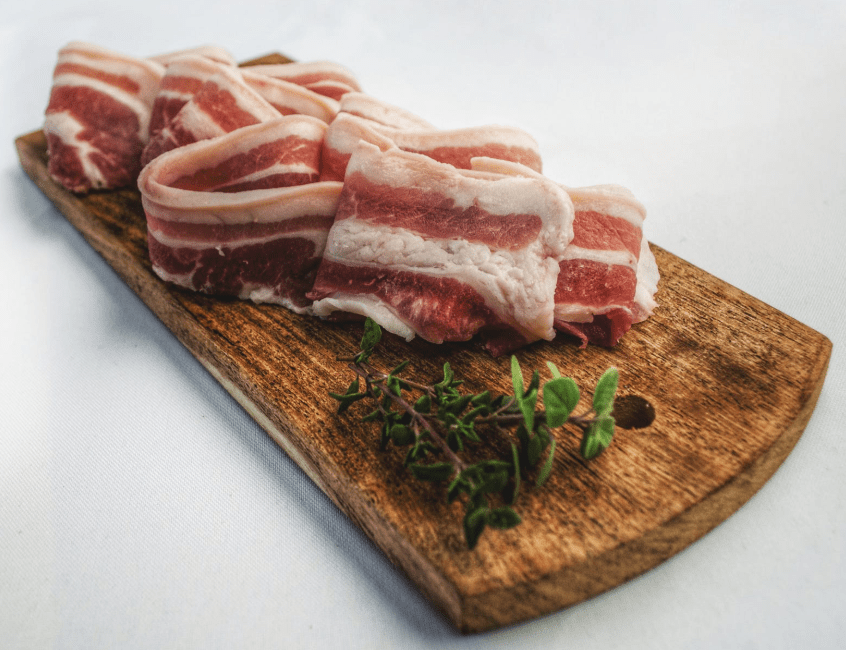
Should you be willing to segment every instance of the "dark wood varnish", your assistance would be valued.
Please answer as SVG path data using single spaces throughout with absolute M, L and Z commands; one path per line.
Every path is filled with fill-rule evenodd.
M 572 605 L 631 579 L 677 553 L 731 515 L 763 485 L 793 448 L 811 415 L 823 383 L 832 345 L 823 335 L 654 245 L 662 278 L 655 315 L 629 332 L 615 349 L 578 349 L 575 341 L 563 338 L 530 346 L 517 354 L 524 369 L 544 368 L 547 358 L 587 389 L 609 365 L 620 369 L 620 396 L 628 396 L 627 429 L 618 428 L 612 447 L 589 464 L 579 458 L 577 432 L 562 432 L 553 475 L 542 491 L 525 490 L 518 508 L 524 523 L 513 531 L 486 531 L 474 552 L 465 550 L 461 528 L 462 504 L 447 505 L 438 486 L 419 486 L 401 469 L 402 451 L 378 452 L 375 427 L 358 422 L 358 409 L 339 417 L 328 392 L 346 388 L 352 376 L 335 357 L 357 349 L 361 325 L 328 323 L 271 306 L 213 298 L 171 287 L 153 273 L 147 254 L 145 217 L 135 189 L 74 196 L 49 179 L 45 138 L 39 130 L 16 139 L 21 165 L 36 184 L 177 337 L 308 475 L 463 632 L 477 632 L 529 619 Z M 437 379 L 446 360 L 472 389 L 509 390 L 510 367 L 508 358 L 493 359 L 475 343 L 439 346 L 386 336 L 377 359 L 388 367 L 410 357 L 416 376 Z M 274 55 L 261 61 L 288 60 Z

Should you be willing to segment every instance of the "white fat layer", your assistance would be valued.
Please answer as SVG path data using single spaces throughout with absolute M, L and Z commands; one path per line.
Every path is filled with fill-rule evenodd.
M 312 241 L 315 245 L 316 255 L 322 255 L 328 231 L 319 229 L 312 229 L 273 234 L 262 237 L 253 237 L 221 242 L 216 244 L 207 240 L 201 241 L 166 234 L 150 226 L 147 233 L 164 246 L 171 248 L 186 248 L 200 250 L 214 248 L 221 252 L 223 248 L 232 249 L 249 245 L 259 245 L 283 239 L 306 239 Z
M 360 138 L 378 145 L 382 139 L 387 139 L 401 149 L 423 152 L 442 147 L 453 149 L 483 147 L 487 145 L 499 145 L 531 151 L 539 155 L 539 146 L 532 136 L 518 128 L 496 125 L 491 125 L 451 130 L 426 130 L 419 127 L 413 129 L 392 127 L 349 113 L 341 113 L 338 120 L 333 123 L 335 133 L 331 143 L 340 153 L 351 153 Z
M 635 322 L 641 322 L 650 316 L 658 305 L 654 298 L 660 278 L 659 270 L 654 256 L 645 237 L 642 242 L 637 271 L 637 286 L 634 300 L 635 306 Z
M 66 73 L 55 77 L 53 87 L 68 86 L 80 86 L 87 87 L 102 93 L 112 98 L 119 103 L 126 106 L 135 113 L 139 121 L 139 138 L 144 142 L 148 129 L 151 107 L 137 95 L 128 92 L 100 80 L 78 74 Z
M 586 260 L 616 266 L 624 266 L 636 270 L 638 266 L 638 259 L 628 250 L 619 251 L 588 249 L 572 245 L 569 245 L 566 250 L 562 261 L 569 260 Z
M 370 295 L 351 295 L 338 292 L 331 297 L 315 301 L 312 306 L 313 315 L 326 318 L 335 311 L 340 311 L 370 317 L 382 327 L 388 331 L 409 341 L 415 337 L 415 331 L 401 319 L 384 303 L 374 296 Z
M 180 60 L 186 57 L 196 57 L 228 65 L 236 65 L 236 61 L 232 54 L 222 47 L 215 45 L 204 45 L 155 55 L 148 58 L 169 68 Z
M 562 189 L 568 193 L 577 212 L 592 211 L 626 220 L 638 228 L 642 228 L 646 213 L 644 206 L 636 199 L 631 191 L 620 185 L 608 184 L 574 188 L 559 184 Z M 518 176 L 537 178 L 544 178 L 541 174 L 524 165 L 518 163 L 486 157 L 476 157 L 471 160 L 471 166 L 475 170 Z
M 595 316 L 602 315 L 611 311 L 619 309 L 631 314 L 632 312 L 627 306 L 621 305 L 605 305 L 601 307 L 590 306 L 577 303 L 568 303 L 564 304 L 559 303 L 554 307 L 555 320 L 573 323 L 587 323 L 592 322 Z
M 337 208 L 342 182 L 323 182 L 283 188 L 252 190 L 231 193 L 211 192 L 196 192 L 166 187 L 150 188 L 150 182 L 144 183 L 143 170 L 140 185 L 142 193 L 142 203 L 146 213 L 156 218 L 179 223 L 214 224 L 268 223 L 305 216 L 333 216 Z M 150 190 L 156 194 L 156 198 L 149 197 Z
M 248 69 L 243 69 L 242 75 L 246 83 L 270 103 L 274 105 L 284 106 L 300 114 L 313 116 L 327 123 L 338 113 L 339 105 L 337 101 L 314 92 L 305 87 L 281 79 L 253 73 Z
M 278 163 L 270 167 L 265 168 L 251 174 L 245 175 L 236 179 L 232 179 L 218 185 L 218 187 L 251 182 L 259 180 L 265 177 L 277 174 L 294 174 L 298 173 L 307 174 L 316 174 L 320 171 L 312 166 L 305 163 L 284 164 Z
M 557 261 L 544 255 L 541 243 L 537 241 L 518 251 L 492 250 L 486 245 L 459 239 L 442 239 L 426 238 L 407 230 L 369 224 L 355 219 L 346 219 L 334 223 L 327 242 L 325 258 L 351 265 L 371 265 L 394 270 L 453 278 L 470 286 L 480 293 L 488 306 L 505 322 L 530 334 L 532 338 L 552 338 L 553 297 L 559 268 Z
M 76 148 L 80 162 L 83 168 L 84 175 L 90 182 L 93 187 L 98 189 L 106 187 L 106 181 L 101 171 L 90 159 L 90 154 L 99 151 L 88 142 L 88 141 L 78 138 L 79 133 L 86 127 L 66 112 L 47 113 L 44 123 L 44 132 L 58 136 L 66 145 Z
M 250 66 L 250 70 L 257 73 L 281 79 L 297 78 L 303 75 L 315 75 L 340 81 L 358 91 L 360 88 L 354 74 L 347 68 L 335 62 L 329 61 L 311 61 L 307 62 L 296 62 L 281 64 L 266 64 Z
M 382 101 L 364 93 L 354 92 L 345 94 L 340 101 L 340 110 L 378 123 L 387 126 L 409 130 L 436 130 L 433 125 L 407 110 Z

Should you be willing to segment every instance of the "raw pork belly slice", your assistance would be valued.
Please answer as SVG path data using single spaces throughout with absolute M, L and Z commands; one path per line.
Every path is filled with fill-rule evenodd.
M 169 62 L 152 107 L 149 129 L 150 137 L 155 138 L 164 127 L 168 126 L 181 108 L 191 100 L 207 80 L 219 72 L 223 64 L 206 57 L 194 54 L 188 54 L 180 56 L 175 56 Z
M 431 342 L 465 341 L 480 333 L 492 355 L 499 355 L 536 340 L 553 338 L 553 297 L 560 259 L 572 235 L 573 205 L 563 189 L 546 179 L 527 178 L 460 170 L 425 156 L 392 148 L 383 152 L 378 147 L 362 141 L 351 156 L 336 217 L 312 293 L 314 314 L 326 318 L 339 311 L 371 317 L 387 330 L 411 340 L 415 334 Z
M 257 73 L 290 82 L 307 88 L 319 94 L 338 100 L 347 93 L 361 90 L 355 75 L 347 68 L 339 64 L 329 61 L 314 61 L 312 62 L 295 62 L 284 64 L 269 64 L 250 66 L 251 70 Z
M 48 169 L 54 179 L 73 192 L 82 193 L 94 189 L 110 189 L 133 185 L 141 168 L 141 153 L 147 140 L 151 106 L 165 70 L 161 64 L 120 54 L 86 43 L 72 42 L 60 50 L 54 72 L 50 100 L 45 114 L 44 131 L 47 139 L 49 158 Z
M 204 45 L 195 47 L 156 55 L 148 58 L 168 67 L 177 59 L 187 55 L 197 55 L 224 64 L 232 66 L 237 65 L 235 58 L 224 47 L 213 45 Z
M 340 111 L 349 114 L 376 122 L 385 126 L 408 130 L 436 130 L 434 126 L 425 120 L 407 110 L 388 103 L 369 95 L 359 92 L 352 92 L 343 96 L 340 101 Z
M 541 168 L 541 159 L 537 142 L 526 132 L 518 128 L 494 125 L 451 130 L 413 130 L 390 127 L 342 111 L 330 125 L 324 144 L 322 180 L 343 180 L 349 157 L 359 141 L 363 140 L 384 149 L 393 145 L 404 151 L 423 154 L 439 162 L 450 164 L 461 169 L 469 169 L 471 158 L 482 156 L 499 158 L 524 164 L 539 172 Z
M 280 304 L 298 313 L 309 313 L 311 301 L 305 295 L 312 285 L 338 203 L 342 184 L 314 182 L 318 176 L 320 143 L 327 125 L 313 117 L 296 115 L 250 126 L 220 137 L 194 143 L 159 156 L 143 170 L 138 182 L 147 219 L 149 252 L 154 271 L 163 279 L 200 292 Z
M 314 92 L 303 86 L 279 79 L 255 73 L 249 68 L 242 68 L 241 73 L 244 81 L 255 90 L 283 115 L 298 114 L 310 115 L 319 119 L 328 124 L 333 120 L 339 109 L 339 103 L 335 100 Z
M 219 136 L 243 127 L 275 119 L 282 116 L 271 104 L 245 82 L 239 69 L 222 65 L 214 75 L 204 82 L 202 86 L 165 127 L 152 137 L 143 152 L 142 162 L 145 166 L 156 157 L 168 151 L 194 142 Z
M 555 294 L 555 328 L 580 338 L 583 347 L 590 343 L 611 347 L 615 345 L 632 324 L 648 317 L 656 305 L 653 297 L 657 289 L 658 269 L 648 244 L 642 234 L 646 210 L 628 189 L 615 185 L 599 185 L 585 188 L 564 188 L 572 200 L 575 212 L 573 227 L 574 235 L 562 259 Z M 473 169 L 535 177 L 535 173 L 521 166 L 497 160 L 478 158 L 473 161 Z

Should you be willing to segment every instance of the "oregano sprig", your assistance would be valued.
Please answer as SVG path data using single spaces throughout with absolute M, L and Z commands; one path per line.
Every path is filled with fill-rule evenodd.
M 585 459 L 595 458 L 610 445 L 614 432 L 613 405 L 618 383 L 618 371 L 611 367 L 600 377 L 593 395 L 591 408 L 580 415 L 572 415 L 581 397 L 578 387 L 571 378 L 563 377 L 553 362 L 546 362 L 552 378 L 541 385 L 540 373 L 534 370 L 528 384 L 524 383 L 523 372 L 516 357 L 511 358 L 512 393 L 493 397 L 490 392 L 464 393 L 459 389 L 463 382 L 457 378 L 449 363 L 444 363 L 442 379 L 435 384 L 424 384 L 399 376 L 410 364 L 405 360 L 386 373 L 370 364 L 370 359 L 381 338 L 381 327 L 368 317 L 365 324 L 359 352 L 347 360 L 349 367 L 356 375 L 344 393 L 329 393 L 339 403 L 338 412 L 342 413 L 358 401 L 370 399 L 374 407 L 360 420 L 381 423 L 379 446 L 384 451 L 391 445 L 405 449 L 404 464 L 416 479 L 431 482 L 447 482 L 446 497 L 450 503 L 460 498 L 465 500 L 463 526 L 467 547 L 473 550 L 486 527 L 506 529 L 519 525 L 521 518 L 513 508 L 526 478 L 533 474 L 535 488 L 542 486 L 552 473 L 556 444 L 551 431 L 568 423 L 582 429 L 580 452 Z M 462 457 L 469 445 L 477 447 L 492 433 L 505 438 L 510 452 L 503 458 L 488 458 L 471 462 Z

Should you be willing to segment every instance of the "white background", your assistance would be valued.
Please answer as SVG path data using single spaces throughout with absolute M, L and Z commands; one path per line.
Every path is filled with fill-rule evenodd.
M 788 2 L 365 2 L 98 1 L 0 3 L 0 279 L 0 648 L 22 648 L 837 648 L 846 644 L 846 443 L 844 439 L 846 271 L 846 3 L 816 0 Z M 793 452 L 771 480 L 738 513 L 690 548 L 629 584 L 566 611 L 504 630 L 465 638 L 457 634 L 192 358 L 22 173 L 13 148 L 14 137 L 40 127 L 57 50 L 69 40 L 84 40 L 140 57 L 206 43 L 221 44 L 241 60 L 278 50 L 300 60 L 332 59 L 354 69 L 366 90 L 446 128 L 495 122 L 522 126 L 540 141 L 548 175 L 570 186 L 614 182 L 628 186 L 648 208 L 647 234 L 652 241 L 825 334 L 835 343 L 829 373 L 814 416 Z

